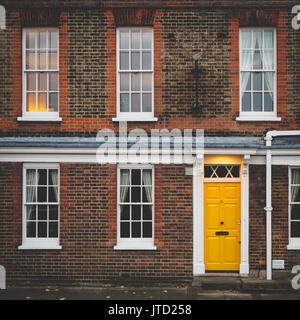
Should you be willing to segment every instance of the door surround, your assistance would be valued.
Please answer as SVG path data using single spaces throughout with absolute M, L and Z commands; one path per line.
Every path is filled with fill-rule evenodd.
M 239 272 L 240 276 L 247 277 L 249 274 L 249 165 L 250 155 L 247 154 L 238 156 L 228 155 L 213 155 L 205 156 L 202 154 L 197 155 L 193 166 L 193 275 L 196 276 L 205 274 L 204 252 L 204 164 L 241 164 L 241 172 L 240 176 L 241 182 L 241 244 L 240 265 Z

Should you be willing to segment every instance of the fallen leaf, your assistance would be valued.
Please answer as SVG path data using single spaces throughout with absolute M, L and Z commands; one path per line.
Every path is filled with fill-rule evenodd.
M 64 298 L 60 298 L 59 300 L 65 300 L 67 298 L 62 297 Z
M 51 290 L 49 289 L 45 289 L 46 292 L 49 292 Z
M 26 300 L 30 300 L 32 298 L 30 297 L 26 297 Z
M 167 290 L 163 290 L 164 293 L 168 293 L 168 291 Z
M 150 296 L 147 298 L 151 299 L 154 297 L 152 296 Z
M 121 286 L 122 290 L 124 287 L 122 284 Z
M 57 292 L 60 290 L 58 289 L 53 290 Z
M 125 290 L 124 293 L 128 293 L 128 290 Z
M 137 293 L 134 291 L 131 293 L 134 295 Z
M 110 296 L 106 296 L 106 299 L 110 299 Z
M 145 291 L 142 293 L 147 294 L 147 292 Z

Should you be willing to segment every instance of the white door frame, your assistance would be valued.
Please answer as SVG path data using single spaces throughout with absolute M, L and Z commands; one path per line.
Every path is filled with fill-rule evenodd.
M 204 253 L 204 182 L 203 178 L 204 162 L 204 155 L 197 155 L 193 167 L 193 275 L 196 276 L 205 274 Z M 250 155 L 244 155 L 243 169 L 241 173 L 241 251 L 240 272 L 240 276 L 247 277 L 249 274 L 249 165 Z

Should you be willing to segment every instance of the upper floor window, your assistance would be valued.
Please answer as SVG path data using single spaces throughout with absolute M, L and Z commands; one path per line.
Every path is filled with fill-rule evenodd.
M 276 110 L 276 30 L 273 28 L 242 28 L 240 31 L 240 117 L 244 120 L 278 120 Z
M 26 118 L 30 120 L 57 120 L 59 112 L 59 33 L 57 28 L 36 28 L 32 29 L 24 29 L 23 32 L 23 118 L 20 120 L 26 120 Z
M 117 31 L 117 117 L 124 120 L 131 120 L 138 121 L 153 120 L 154 109 L 153 102 L 153 32 L 152 28 L 139 28 L 133 27 L 131 28 L 119 28 Z

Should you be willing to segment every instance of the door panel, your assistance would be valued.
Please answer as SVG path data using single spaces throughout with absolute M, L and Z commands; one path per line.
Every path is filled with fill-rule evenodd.
M 205 266 L 206 270 L 222 270 L 235 271 L 239 270 L 240 258 L 240 183 L 204 183 L 204 235 L 205 257 Z M 215 235 L 219 231 L 224 232 L 228 232 L 228 235 Z

